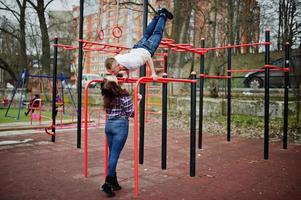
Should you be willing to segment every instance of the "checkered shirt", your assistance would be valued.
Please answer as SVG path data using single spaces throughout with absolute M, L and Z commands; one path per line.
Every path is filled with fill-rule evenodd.
M 134 113 L 133 104 L 130 96 L 122 96 L 116 99 L 117 102 L 115 106 L 114 104 L 114 107 L 109 109 L 106 109 L 107 115 L 107 119 L 126 119 L 129 117 L 133 117 L 134 115 Z

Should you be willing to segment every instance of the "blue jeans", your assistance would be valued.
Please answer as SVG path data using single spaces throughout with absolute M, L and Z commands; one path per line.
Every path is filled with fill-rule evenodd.
M 152 56 L 153 56 L 159 45 L 161 41 L 163 34 L 166 22 L 166 20 L 167 20 L 165 15 L 161 15 L 159 16 L 155 16 L 149 24 L 146 29 L 144 33 L 142 38 L 135 44 L 133 48 L 143 48 L 149 51 L 151 55 Z
M 108 171 L 108 176 L 112 177 L 116 175 L 116 169 L 119 157 L 122 150 L 126 142 L 128 134 L 129 124 L 128 119 L 115 119 L 113 120 L 107 120 L 105 127 L 105 132 L 108 143 L 109 149 Z

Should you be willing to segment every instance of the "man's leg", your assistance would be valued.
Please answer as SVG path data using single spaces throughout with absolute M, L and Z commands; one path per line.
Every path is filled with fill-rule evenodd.
M 153 34 L 154 30 L 159 19 L 159 16 L 156 15 L 148 25 L 149 26 L 147 26 L 142 38 L 135 44 L 133 48 L 140 48 L 143 43 Z
M 167 19 L 166 15 L 160 15 L 160 17 L 157 23 L 153 33 L 148 39 L 146 43 L 145 43 L 147 46 L 147 48 L 150 52 L 152 56 L 153 56 L 159 45 L 163 36 L 163 34 Z

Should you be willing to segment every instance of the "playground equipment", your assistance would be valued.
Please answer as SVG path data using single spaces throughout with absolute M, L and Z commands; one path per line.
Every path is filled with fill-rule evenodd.
M 117 0 L 116 11 L 117 14 L 116 17 L 115 21 L 116 19 L 116 24 L 113 29 L 112 31 L 112 35 L 116 38 L 120 38 L 122 35 L 122 30 L 119 26 L 118 24 L 119 16 L 119 0 Z
M 204 48 L 204 40 L 202 40 L 202 47 L 198 48 L 194 47 L 190 44 L 178 44 L 173 40 L 165 38 L 161 40 L 162 48 L 169 48 L 173 51 L 180 52 L 191 52 L 200 55 L 201 60 L 200 65 L 200 87 L 199 134 L 199 148 L 202 148 L 202 136 L 203 110 L 204 80 L 205 78 L 218 79 L 224 79 L 228 80 L 228 98 L 227 141 L 230 141 L 231 137 L 231 83 L 232 73 L 239 71 L 231 71 L 231 49 L 249 46 L 253 46 L 264 45 L 266 50 L 265 59 L 265 67 L 264 69 L 266 74 L 265 93 L 265 115 L 264 122 L 265 120 L 264 139 L 264 159 L 268 159 L 269 151 L 269 115 L 268 117 L 269 109 L 269 78 L 268 74 L 270 70 L 283 70 L 288 73 L 288 67 L 284 68 L 280 68 L 269 64 L 269 48 L 270 44 L 269 37 L 269 31 L 266 31 L 266 41 L 264 42 L 250 44 L 230 45 L 222 47 L 210 48 Z M 224 50 L 225 48 L 229 52 L 228 61 L 228 74 L 225 76 L 215 76 L 209 75 L 204 72 L 204 56 L 207 52 L 215 50 Z M 141 91 L 140 83 L 145 84 L 149 82 L 159 82 L 163 84 L 162 115 L 162 123 L 166 125 L 167 117 L 166 112 L 168 108 L 164 107 L 167 101 L 167 82 L 177 82 L 177 79 L 171 79 L 167 78 L 167 74 L 164 74 L 164 78 L 160 78 L 156 81 L 152 80 L 152 78 L 142 77 L 140 81 L 137 80 L 127 79 L 127 83 L 132 83 L 136 81 L 135 90 L 135 95 L 138 91 L 139 86 Z M 107 52 L 116 53 L 128 48 L 114 45 L 93 42 L 85 40 L 78 40 L 83 43 L 83 51 L 96 50 L 102 52 Z M 134 195 L 138 196 L 138 154 L 139 156 L 139 163 L 143 164 L 144 134 L 144 128 L 139 127 L 139 154 L 134 152 L 135 168 L 135 187 Z M 137 117 L 138 109 L 137 100 L 135 96 L 135 114 L 136 113 L 134 120 L 134 146 L 135 152 L 138 151 L 138 115 Z M 166 169 L 166 127 L 163 124 L 162 128 L 162 161 L 161 165 L 162 169 Z M 101 82 L 101 80 L 93 80 L 88 82 L 85 88 L 85 107 L 88 102 L 87 96 L 88 96 L 87 87 L 92 83 L 97 82 Z M 191 157 L 191 161 L 190 176 L 195 176 L 193 160 L 194 154 L 192 150 Z M 87 125 L 85 124 L 85 152 L 87 153 Z M 284 131 L 287 131 L 287 108 L 285 108 L 285 115 L 286 122 L 284 122 Z M 286 149 L 287 133 L 284 133 L 284 146 Z M 195 140 L 195 136 L 191 135 L 191 150 L 193 147 L 193 140 Z M 144 126 L 144 119 L 140 119 L 139 126 Z M 85 123 L 87 123 L 87 115 L 88 109 L 85 109 Z M 87 170 L 87 154 L 85 156 L 85 170 Z M 65 45 L 57 45 L 56 47 L 70 48 Z M 195 132 L 194 128 L 191 128 L 191 133 Z M 195 107 L 195 103 L 192 103 L 191 107 Z M 285 97 L 285 101 L 287 102 L 287 97 Z M 195 97 L 192 94 L 192 99 Z M 78 134 L 78 139 L 81 137 Z M 85 176 L 88 174 L 85 171 Z M 78 47 L 72 47 L 73 49 Z M 194 124 L 190 125 L 193 127 Z M 286 102 L 285 106 L 287 106 Z M 140 116 L 141 118 L 141 111 Z
M 264 132 L 264 159 L 268 159 L 269 151 L 269 78 L 269 71 L 273 68 L 279 70 L 270 65 L 269 49 L 270 47 L 269 31 L 266 31 L 266 41 L 260 43 L 233 45 L 229 45 L 225 47 L 221 47 L 205 48 L 204 41 L 202 41 L 202 48 L 194 47 L 190 44 L 177 44 L 174 40 L 168 39 L 163 39 L 161 43 L 164 48 L 169 48 L 173 51 L 180 52 L 189 52 L 197 54 L 201 56 L 200 72 L 200 107 L 199 114 L 200 118 L 199 125 L 199 148 L 201 148 L 202 140 L 203 106 L 203 101 L 204 79 L 209 78 L 228 79 L 228 113 L 231 113 L 231 84 L 230 80 L 232 72 L 229 70 L 227 76 L 211 76 L 204 73 L 204 55 L 208 52 L 214 50 L 228 49 L 230 53 L 232 48 L 237 48 L 250 46 L 265 45 L 265 87 Z M 165 105 L 167 101 L 167 88 L 167 83 L 170 82 L 177 81 L 177 79 L 169 79 L 166 74 L 163 78 L 159 78 L 155 81 L 151 78 L 145 77 L 145 70 L 143 67 L 140 73 L 141 78 L 137 80 L 128 79 L 127 82 L 132 83 L 136 82 L 135 89 L 134 109 L 135 107 L 134 130 L 134 177 L 135 181 L 134 188 L 134 196 L 138 197 L 138 101 L 138 87 L 140 87 L 140 93 L 145 97 L 145 89 L 144 84 L 150 82 L 159 82 L 163 84 L 163 88 L 162 113 L 162 124 L 166 124 L 167 118 Z M 98 51 L 103 52 L 118 53 L 127 48 L 119 46 L 93 42 L 85 40 L 83 40 L 83 0 L 80 0 L 80 15 L 79 42 L 79 46 L 75 47 L 66 45 L 61 45 L 59 46 L 68 49 L 79 49 L 78 70 L 78 88 L 82 88 L 81 87 L 82 71 L 82 63 L 83 51 Z M 143 164 L 144 132 L 144 124 L 145 104 L 144 97 L 140 103 L 140 110 L 139 115 L 140 119 L 139 128 L 139 163 Z M 195 176 L 194 168 L 195 160 L 195 149 L 193 148 L 195 145 L 195 124 L 194 120 L 191 120 L 191 155 L 190 176 Z M 87 147 L 88 135 L 87 120 L 85 120 L 85 153 L 84 157 L 85 169 L 85 177 L 87 174 Z M 78 115 L 77 138 L 77 147 L 80 148 L 81 144 L 81 111 L 80 109 Z M 101 80 L 92 80 L 86 85 L 85 92 L 85 107 L 88 103 L 88 87 L 91 82 L 101 82 Z M 148 1 L 144 1 L 144 29 L 146 26 Z M 231 131 L 230 133 L 231 118 L 228 116 L 227 140 L 230 141 Z M 162 168 L 166 167 L 166 163 L 164 163 L 164 155 L 166 151 L 164 141 L 162 147 Z M 181 83 L 182 80 L 191 81 L 191 90 L 196 91 L 196 80 L 192 80 L 178 79 Z M 192 101 L 191 105 L 191 109 L 195 109 L 196 105 L 194 100 L 196 95 L 192 92 L 191 97 Z M 78 89 L 78 107 L 81 107 L 81 98 L 82 96 L 81 89 Z M 162 141 L 166 139 L 166 127 L 162 126 Z M 287 118 L 287 97 L 285 101 L 285 118 Z M 228 59 L 228 66 L 231 70 L 231 56 Z M 192 119 L 195 119 L 195 112 L 191 112 Z M 287 130 L 287 120 L 284 124 L 284 130 Z M 87 118 L 88 109 L 85 109 L 85 119 Z M 106 159 L 107 152 L 105 149 L 105 161 Z M 287 133 L 284 133 L 284 137 L 287 137 Z M 285 96 L 287 96 L 287 89 L 285 92 Z M 195 78 L 195 74 L 191 77 Z M 288 139 L 284 138 L 284 142 Z
M 190 151 L 190 176 L 195 176 L 195 164 L 196 138 L 195 134 L 196 126 L 196 80 L 196 74 L 192 72 L 192 80 L 183 79 L 161 78 L 154 80 L 150 77 L 142 77 L 138 79 L 130 79 L 132 78 L 124 79 L 118 79 L 119 82 L 135 83 L 134 96 L 134 150 L 134 196 L 137 197 L 138 195 L 138 161 L 139 163 L 138 154 L 138 102 L 139 84 L 146 84 L 152 82 L 162 83 L 166 84 L 169 82 L 174 82 L 191 83 L 191 120 Z M 102 80 L 90 80 L 85 87 L 84 113 L 84 122 L 85 120 L 84 129 L 84 174 L 86 178 L 88 174 L 88 127 L 87 123 L 88 115 L 88 107 L 89 85 L 94 82 L 102 82 Z M 162 144 L 163 142 L 162 151 L 162 168 L 166 170 L 166 165 L 167 135 L 165 130 L 165 134 L 162 137 Z M 105 174 L 107 174 L 108 146 L 105 141 L 105 159 L 104 164 Z M 166 129 L 167 125 L 167 121 L 162 118 L 162 129 Z M 168 105 L 163 105 L 166 107 Z M 166 111 L 168 109 L 163 109 Z
M 153 97 L 161 97 L 160 93 L 161 93 L 162 86 L 161 86 L 157 84 L 152 85 L 146 84 L 148 85 L 145 85 L 146 92 L 145 97 L 145 122 L 147 123 L 150 121 L 149 116 L 150 114 L 155 115 L 161 115 L 161 112 L 155 111 L 150 110 L 152 106 L 160 107 L 162 104 L 162 102 L 158 103 L 154 102 L 150 102 L 150 98 Z M 158 74 L 158 71 L 163 72 L 163 74 L 166 74 L 167 70 L 167 66 L 165 66 L 166 61 L 167 57 L 167 52 L 162 52 L 164 53 L 155 53 L 155 55 L 156 59 L 153 59 L 153 62 L 156 63 L 162 63 L 163 65 L 163 67 L 159 67 L 155 66 L 155 70 L 157 71 Z M 151 76 L 149 66 L 148 68 L 147 66 L 146 71 L 147 76 Z M 151 89 L 152 89 L 156 92 L 155 93 L 151 93 L 150 90 Z
M 17 119 L 15 120 L 20 120 L 20 115 L 21 109 L 24 103 L 26 84 L 27 83 L 29 84 L 30 90 L 30 99 L 33 99 L 34 94 L 33 91 L 35 87 L 35 83 L 33 83 L 32 79 L 38 79 L 38 91 L 39 92 L 35 94 L 38 94 L 40 98 L 41 104 L 42 106 L 42 101 L 43 87 L 43 83 L 41 79 L 48 79 L 48 88 L 53 91 L 53 87 L 51 87 L 50 79 L 53 78 L 47 75 L 32 75 L 30 74 L 24 69 L 20 75 L 19 79 L 16 81 L 15 86 L 12 92 L 11 98 L 9 102 L 9 104 L 6 110 L 5 117 L 11 117 Z M 65 76 L 64 73 L 61 73 L 59 78 L 61 87 L 61 95 L 64 102 L 64 88 L 66 88 L 69 96 L 71 100 L 74 107 L 75 108 L 76 108 L 75 103 L 72 92 L 68 84 Z M 17 116 L 11 116 L 9 112 L 10 110 L 18 89 L 21 91 L 19 100 L 18 105 L 18 112 Z M 53 84 L 57 91 L 58 89 L 58 83 L 57 80 L 55 84 Z M 34 119 L 40 118 L 42 118 L 35 115 L 31 115 Z
M 32 122 L 33 120 L 37 120 L 39 123 L 40 126 L 42 119 L 42 113 L 41 115 L 42 109 L 42 100 L 40 99 L 34 99 L 30 105 L 29 104 L 30 116 L 30 123 L 32 126 Z

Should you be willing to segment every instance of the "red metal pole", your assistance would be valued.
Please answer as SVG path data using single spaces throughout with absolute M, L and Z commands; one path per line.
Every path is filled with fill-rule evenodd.
M 134 92 L 134 197 L 138 197 L 138 171 L 139 173 L 138 164 L 139 160 L 138 159 L 138 133 L 139 126 L 138 121 L 138 115 L 139 111 L 138 104 L 138 98 L 139 82 L 140 78 L 135 85 Z
M 108 171 L 108 147 L 107 138 L 105 135 L 104 146 L 104 173 L 107 177 Z M 107 119 L 107 115 L 105 112 L 105 122 Z
M 138 156 L 138 128 L 139 130 L 138 123 L 139 123 L 138 118 L 139 109 L 138 108 L 139 104 L 138 99 L 139 85 L 140 83 L 157 82 L 163 83 L 172 82 L 177 82 L 196 83 L 197 81 L 198 80 L 185 79 L 181 79 L 163 78 L 159 78 L 156 80 L 155 80 L 151 77 L 142 77 L 137 80 L 137 81 L 134 88 L 134 197 L 138 197 L 138 181 L 139 175 L 138 177 L 139 171 L 138 161 L 139 163 Z
M 87 177 L 88 175 L 88 104 L 89 86 L 91 82 L 88 82 L 85 87 L 84 95 L 85 93 L 84 100 L 84 176 Z

